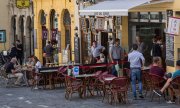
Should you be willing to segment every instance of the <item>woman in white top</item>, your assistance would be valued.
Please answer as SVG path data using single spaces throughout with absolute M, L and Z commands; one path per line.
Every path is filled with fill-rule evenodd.
M 42 66 L 42 65 L 39 60 L 35 55 L 33 58 L 33 60 L 35 64 L 35 74 L 36 72 L 35 76 L 34 80 L 35 78 L 35 88 L 33 89 L 38 89 L 38 81 L 39 83 L 38 79 L 39 80 L 37 72 L 38 74 L 39 72 L 39 68 L 43 67 Z
M 42 66 L 42 65 L 39 60 L 35 55 L 33 59 L 33 60 L 35 64 L 35 73 L 38 73 L 39 72 L 39 68 L 43 67 Z

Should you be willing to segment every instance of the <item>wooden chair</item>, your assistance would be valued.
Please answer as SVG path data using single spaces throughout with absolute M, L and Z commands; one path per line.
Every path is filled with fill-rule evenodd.
M 164 78 L 154 74 L 151 74 L 150 72 L 149 76 L 151 83 L 150 89 L 152 93 L 151 100 L 152 101 L 153 101 L 155 93 L 151 90 L 154 90 L 161 89 L 164 85 L 165 81 L 166 82 Z M 160 98 L 161 98 L 159 95 L 159 101 L 160 103 Z M 164 94 L 164 96 L 165 101 L 166 99 Z
M 110 84 L 111 84 L 111 91 L 110 89 L 111 93 L 111 104 L 114 100 L 115 103 L 120 102 L 122 102 L 126 104 L 127 102 L 128 104 L 128 98 L 127 94 L 129 83 L 128 78 L 126 77 L 118 77 L 114 79 L 113 79 Z
M 65 67 L 60 67 L 59 72 L 56 72 L 58 73 L 54 76 L 54 80 L 55 84 L 60 84 L 60 88 L 61 87 L 65 86 L 65 75 L 67 75 L 66 71 L 67 73 L 67 68 Z
M 90 78 L 88 86 L 89 91 L 90 89 L 90 94 L 93 95 L 94 95 L 95 90 L 96 91 L 98 96 L 99 92 L 101 96 L 101 92 L 103 89 L 103 85 L 99 78 L 100 74 L 101 76 L 102 71 L 98 71 L 94 73 L 95 75 L 94 76 Z
M 3 67 L 5 66 L 1 67 L 0 72 L 0 74 L 2 81 L 1 80 L 2 86 L 9 87 L 13 87 L 14 85 L 14 83 L 17 78 L 15 76 L 8 74 L 10 75 L 7 74 L 5 68 Z
M 149 72 L 142 71 L 142 78 L 143 88 L 145 92 L 145 95 L 144 96 L 146 97 L 149 90 L 150 92 L 150 97 L 152 95 L 153 91 L 153 87 L 150 86 L 152 86 L 151 79 L 149 73 Z
M 172 86 L 174 93 L 175 91 L 175 96 L 176 96 L 178 100 L 177 101 L 178 104 L 180 104 L 180 76 L 176 77 L 176 78 L 172 80 L 171 84 L 173 87 Z
M 65 97 L 68 101 L 68 99 L 71 100 L 73 92 L 74 93 L 78 93 L 81 98 L 82 96 L 84 88 L 85 90 L 83 83 L 82 85 L 82 81 L 77 79 L 70 76 L 67 76 L 66 74 L 65 79 Z

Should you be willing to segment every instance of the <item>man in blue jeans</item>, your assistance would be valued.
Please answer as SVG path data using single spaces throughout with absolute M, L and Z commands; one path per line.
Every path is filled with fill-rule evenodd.
M 120 40 L 117 38 L 115 41 L 115 45 L 113 46 L 112 47 L 110 51 L 110 58 L 112 62 L 112 63 L 116 64 L 120 64 L 119 63 L 123 57 L 123 49 L 120 45 Z M 112 68 L 112 74 L 116 76 L 118 76 L 117 72 L 115 68 L 115 64 Z
M 136 88 L 136 80 L 138 80 L 139 90 L 139 96 L 140 98 L 144 98 L 142 92 L 142 88 L 143 90 L 142 85 L 142 78 L 141 67 L 143 67 L 145 60 L 143 54 L 138 51 L 137 52 L 138 46 L 137 44 L 133 44 L 133 50 L 132 52 L 128 54 L 128 61 L 130 62 L 131 76 L 132 92 L 133 90 L 134 99 L 137 99 Z

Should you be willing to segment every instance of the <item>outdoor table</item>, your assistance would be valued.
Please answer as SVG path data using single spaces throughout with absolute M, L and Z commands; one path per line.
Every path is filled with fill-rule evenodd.
M 48 82 L 49 82 L 49 86 L 50 86 L 49 89 L 54 89 L 56 87 L 54 86 L 53 81 L 54 81 L 53 76 L 56 72 L 58 72 L 58 69 L 46 69 L 46 70 L 41 70 L 41 71 L 39 71 L 41 74 L 43 74 L 44 80 L 45 80 L 45 82 L 47 82 L 48 79 Z M 46 86 L 46 83 L 45 83 L 45 86 Z M 45 88 L 46 88 L 46 87 Z

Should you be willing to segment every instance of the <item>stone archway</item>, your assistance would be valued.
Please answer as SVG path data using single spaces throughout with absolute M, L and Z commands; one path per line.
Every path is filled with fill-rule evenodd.
M 28 16 L 26 22 L 26 33 L 25 42 L 26 46 L 25 44 L 26 48 L 25 46 L 26 53 L 26 57 L 30 56 L 31 55 L 33 51 L 32 52 L 33 43 L 32 30 L 32 21 L 30 16 Z

